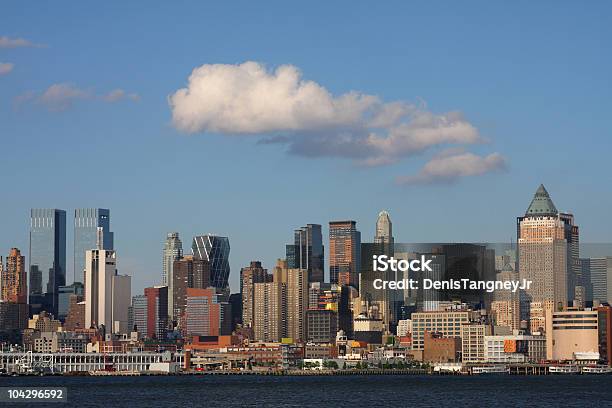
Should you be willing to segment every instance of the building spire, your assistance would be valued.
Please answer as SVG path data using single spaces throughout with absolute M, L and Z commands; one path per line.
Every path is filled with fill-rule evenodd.
M 556 216 L 558 212 L 546 189 L 543 184 L 541 184 L 536 191 L 532 200 L 524 216 Z

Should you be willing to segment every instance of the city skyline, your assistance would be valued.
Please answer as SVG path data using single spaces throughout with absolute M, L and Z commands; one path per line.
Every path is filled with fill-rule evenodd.
M 282 253 L 274 259 L 269 259 L 256 255 L 252 256 L 247 263 L 236 268 L 236 261 L 229 257 L 230 264 L 229 283 L 232 292 L 236 292 L 241 286 L 240 279 L 240 270 L 254 261 L 260 262 L 264 268 L 271 268 L 278 259 L 283 259 L 287 257 L 287 250 L 294 244 L 281 244 L 276 246 L 281 248 Z M 128 270 L 121 268 L 121 259 L 119 262 L 118 269 L 118 273 L 130 275 L 135 283 L 133 286 L 137 293 L 140 290 L 145 288 L 159 285 L 163 285 L 164 269 L 166 263 L 162 255 L 162 260 L 158 266 L 159 271 L 145 275 L 135 275 Z M 589 248 L 586 254 L 581 254 L 580 258 L 595 258 L 608 256 L 607 251 L 612 251 L 612 243 L 595 243 L 595 245 L 581 240 L 580 246 Z M 552 207 L 554 211 L 558 211 L 552 202 L 544 186 L 540 185 L 536 191 L 533 199 L 525 214 L 533 213 L 533 211 L 540 211 L 540 209 L 533 210 L 534 206 L 545 208 L 547 205 Z M 315 225 L 317 228 L 321 228 L 323 240 L 322 240 L 324 251 L 329 251 L 330 237 L 329 228 L 325 228 L 328 224 L 322 223 L 322 225 L 316 224 L 308 224 L 307 226 Z M 161 239 L 158 250 L 163 256 L 167 243 L 171 236 L 176 240 L 178 237 L 177 232 L 165 232 L 166 239 Z M 324 272 L 325 282 L 329 282 L 330 278 L 330 273 L 329 254 L 323 257 L 326 258 L 324 262 Z M 389 214 L 386 210 L 382 210 L 378 215 L 377 219 L 373 222 L 374 226 L 373 230 L 375 231 L 380 222 L 381 216 L 389 218 Z M 215 234 L 197 234 L 186 239 L 190 241 L 197 238 L 202 239 L 209 236 L 213 237 L 217 237 Z M 60 209 L 36 209 L 36 211 L 58 211 L 63 215 L 67 211 Z M 372 236 L 370 240 L 366 237 L 361 243 L 373 242 L 377 242 L 376 236 Z M 544 190 L 546 201 L 538 202 L 542 189 Z M 69 285 L 73 283 L 70 278 L 71 274 L 67 274 L 65 285 Z M 26 264 L 29 265 L 29 251 L 22 252 L 26 257 Z M 69 243 L 71 237 L 68 233 L 62 240 Z M 329 224 L 350 222 L 348 221 L 343 221 L 331 220 Z M 293 229 L 295 234 L 301 231 L 304 231 L 306 227 Z M 65 264 L 69 265 L 73 263 L 73 259 L 65 259 Z M 516 236 L 511 238 L 509 242 L 505 242 L 511 244 L 515 242 Z M 355 223 L 360 230 L 363 223 L 360 224 L 356 221 L 350 221 Z M 80 211 L 93 210 L 97 211 L 100 209 L 80 209 Z M 572 217 L 573 224 L 573 214 L 569 214 L 558 212 L 563 215 L 568 215 Z M 67 254 L 72 251 L 66 250 L 66 256 L 75 254 Z M 416 241 L 407 241 L 403 243 L 416 243 Z M 75 214 L 75 223 L 77 219 L 78 210 Z M 31 278 L 28 270 L 28 283 Z M 73 221 L 65 220 L 67 225 Z M 232 237 L 229 237 L 229 242 L 232 243 Z M 456 241 L 459 242 L 469 242 L 466 240 Z M 108 213 L 110 210 L 100 210 Z M 581 228 L 581 234 L 585 231 Z M 31 289 L 28 285 L 28 293 Z M 218 237 L 224 239 L 228 239 L 225 237 Z M 77 279 L 76 282 L 83 282 Z M 193 247 L 189 253 L 193 252 Z M 477 242 L 486 242 L 484 241 L 474 241 Z M 74 260 L 76 264 L 76 256 Z M 122 258 L 120 253 L 119 258 Z M 227 243 L 221 245 L 228 245 Z M 111 233 L 111 236 L 115 234 Z
M 178 231 L 186 238 L 209 232 L 232 237 L 232 286 L 237 285 L 236 271 L 258 257 L 269 267 L 283 254 L 289 228 L 319 222 L 326 236 L 328 220 L 355 219 L 364 238 L 374 236 L 372 215 L 385 208 L 394 216 L 396 242 L 429 241 L 506 241 L 513 237 L 513 220 L 537 185 L 544 182 L 563 211 L 571 209 L 582 228 L 583 242 L 611 242 L 610 223 L 599 218 L 611 207 L 612 195 L 603 186 L 610 185 L 612 173 L 607 169 L 610 55 L 605 38 L 610 38 L 610 3 L 592 7 L 544 2 L 530 6 L 528 13 L 517 5 L 446 3 L 446 8 L 425 4 L 315 4 L 296 14 L 285 3 L 263 7 L 197 4 L 151 8 L 85 5 L 66 8 L 42 5 L 35 10 L 10 1 L 0 17 L 1 36 L 0 62 L 13 68 L 0 76 L 0 131 L 6 156 L 0 164 L 0 174 L 16 176 L 14 199 L 2 200 L 0 249 L 4 254 L 12 247 L 27 249 L 27 208 L 111 208 L 120 271 L 136 277 L 135 287 L 155 285 L 159 275 L 159 255 L 153 256 L 167 232 Z M 356 160 L 310 146 L 272 143 L 297 132 L 285 132 L 277 121 L 268 133 L 242 137 L 242 130 L 196 120 L 197 134 L 187 135 L 184 118 L 167 100 L 190 86 L 189 75 L 195 69 L 225 66 L 236 76 L 248 60 L 266 68 L 262 78 L 273 79 L 279 67 L 294 66 L 303 82 L 318 85 L 330 94 L 322 100 L 336 102 L 351 91 L 379 98 L 383 107 L 395 101 L 418 106 L 438 119 L 445 115 L 468 130 L 462 143 L 430 146 L 426 151 L 392 158 L 393 165 L 361 166 L 358 159 L 381 159 L 380 155 L 337 147 L 343 152 L 354 152 Z M 498 153 L 505 159 L 505 169 L 477 176 L 501 163 L 495 155 L 453 184 L 424 185 L 423 176 L 410 184 L 396 185 L 396 177 L 422 175 L 426 164 L 450 155 L 471 162 Z M 299 117 L 295 126 L 316 138 L 324 121 Z M 108 152 L 101 170 L 92 171 L 93 153 Z M 344 131 L 356 117 L 350 116 L 339 122 Z M 154 29 L 178 21 L 170 33 Z M 67 277 L 74 276 L 72 262 L 67 262 Z M 194 174 L 203 175 L 204 187 L 195 181 Z M 91 182 L 92 174 L 100 174 L 104 180 Z M 148 35 L 133 32 L 137 25 Z M 465 147 L 463 154 L 448 148 Z M 242 28 L 237 32 L 228 17 Z

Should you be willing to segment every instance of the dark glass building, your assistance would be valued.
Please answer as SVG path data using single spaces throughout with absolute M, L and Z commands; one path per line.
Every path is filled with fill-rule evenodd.
M 81 282 L 83 278 L 83 272 L 85 268 L 85 252 L 89 250 L 95 249 L 114 250 L 114 235 L 110 230 L 110 210 L 106 209 L 89 208 L 75 209 L 74 220 L 74 282 Z M 97 247 L 100 240 L 101 247 Z
M 195 260 L 205 260 L 209 262 L 210 272 L 210 285 L 220 289 L 226 289 L 229 287 L 228 280 L 230 271 L 229 260 L 230 246 L 228 238 L 209 234 L 194 237 L 192 244 L 192 252 Z
M 58 308 L 58 287 L 66 285 L 66 211 L 57 209 L 31 209 L 30 239 L 30 269 L 29 302 L 31 306 L 31 312 L 35 314 L 43 310 L 52 313 L 57 316 Z
M 308 224 L 304 227 L 294 230 L 294 241 L 293 245 L 286 245 L 286 251 L 287 265 L 289 269 L 304 269 L 308 270 L 308 282 L 324 282 L 324 250 L 322 238 L 321 225 L 315 224 Z

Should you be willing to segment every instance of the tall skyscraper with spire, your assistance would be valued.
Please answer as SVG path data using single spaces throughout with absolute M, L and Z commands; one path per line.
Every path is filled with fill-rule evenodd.
M 381 254 L 385 254 L 388 256 L 394 256 L 394 240 L 392 226 L 392 222 L 389 214 L 385 209 L 378 214 L 378 217 L 376 223 L 376 230 L 374 240 L 375 253 L 378 255 Z M 378 302 L 379 304 L 379 309 L 382 314 L 383 323 L 386 331 L 389 332 L 393 314 L 391 308 L 391 307 L 395 302 L 398 295 L 397 291 L 383 290 L 383 300 Z
M 571 276 L 573 269 L 574 258 L 578 258 L 578 228 L 574 223 L 572 214 L 559 213 L 549 194 L 544 186 L 540 184 L 524 216 L 517 218 L 518 264 L 519 278 L 532 281 L 531 287 L 521 294 L 521 316 L 526 319 L 531 302 L 541 303 L 545 308 L 554 309 L 567 305 L 573 292 Z
M 166 240 L 164 244 L 162 259 L 162 285 L 168 286 L 168 316 L 171 317 L 174 315 L 173 288 L 174 278 L 174 262 L 181 259 L 183 256 L 183 250 L 181 241 L 178 232 L 172 232 L 167 234 Z

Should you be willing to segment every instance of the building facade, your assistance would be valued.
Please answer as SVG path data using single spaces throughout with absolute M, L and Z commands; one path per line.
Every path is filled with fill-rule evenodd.
M 210 268 L 210 286 L 224 290 L 229 288 L 228 282 L 230 271 L 229 260 L 230 246 L 228 237 L 223 237 L 211 234 L 194 237 L 192 245 L 192 252 L 195 259 L 208 261 Z
M 286 256 L 287 264 L 289 269 L 304 269 L 308 271 L 308 278 L 309 282 L 324 282 L 324 249 L 323 245 L 321 225 L 317 224 L 307 224 L 306 226 L 294 230 L 294 243 L 286 246 Z
M 8 302 L 26 304 L 27 302 L 27 290 L 26 271 L 25 258 L 17 248 L 11 248 L 9 254 L 6 258 L 6 267 L 2 268 L 2 260 L 0 256 L 0 286 L 1 290 L 0 295 L 0 300 Z
M 74 240 L 73 244 L 74 282 L 83 282 L 83 276 L 85 268 L 85 252 L 94 249 L 114 250 L 114 235 L 110 230 L 110 210 L 106 209 L 92 208 L 83 208 L 74 210 Z
M 32 313 L 38 313 L 44 310 L 56 315 L 58 304 L 58 287 L 66 285 L 66 211 L 57 209 L 32 209 L 30 216 L 29 281 L 29 301 Z
M 175 261 L 180 260 L 183 256 L 183 250 L 181 241 L 178 232 L 172 232 L 167 234 L 166 241 L 165 240 L 162 256 L 162 285 L 168 286 L 168 308 L 169 306 L 168 315 L 172 317 L 174 316 L 174 303 L 173 298 L 174 294 L 173 285 L 174 281 L 173 276 L 174 265 Z
M 330 282 L 343 285 L 350 285 L 354 287 L 358 287 L 361 258 L 361 234 L 356 228 L 356 221 L 331 221 L 329 224 L 329 256 Z

